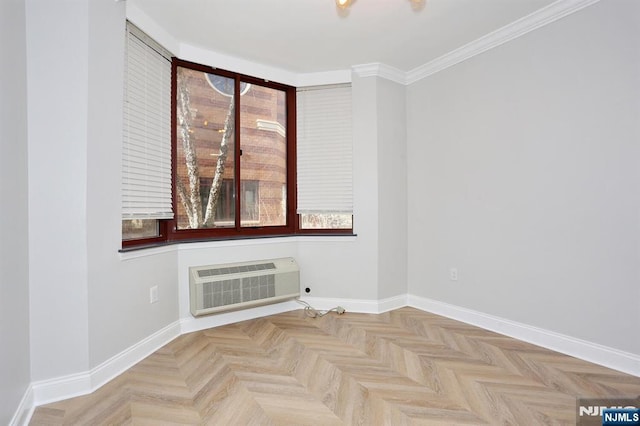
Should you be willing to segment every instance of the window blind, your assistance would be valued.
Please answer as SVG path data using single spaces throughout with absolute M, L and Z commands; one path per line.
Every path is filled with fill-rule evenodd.
M 173 218 L 171 188 L 171 143 L 170 139 L 171 107 L 171 54 L 130 23 L 127 23 L 124 107 L 123 163 L 122 174 L 122 219 L 168 219 Z
M 297 210 L 298 214 L 321 213 L 353 213 L 352 175 L 352 107 L 350 86 L 325 86 L 297 90 Z

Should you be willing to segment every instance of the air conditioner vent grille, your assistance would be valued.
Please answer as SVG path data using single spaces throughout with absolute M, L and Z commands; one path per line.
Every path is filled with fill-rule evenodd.
M 218 268 L 206 269 L 198 270 L 198 276 L 201 278 L 211 276 L 229 275 L 234 274 L 256 271 L 265 270 L 274 270 L 277 268 L 273 262 L 268 262 L 266 263 L 261 263 L 245 265 L 224 267 Z
M 265 275 L 235 279 L 230 279 L 221 281 L 203 282 L 203 309 L 207 309 L 217 307 L 231 305 L 239 303 L 275 297 L 275 275 Z
M 195 266 L 189 267 L 190 311 L 195 317 L 211 314 L 256 307 L 272 303 L 282 302 L 300 296 L 300 270 L 294 258 L 269 259 L 225 264 Z

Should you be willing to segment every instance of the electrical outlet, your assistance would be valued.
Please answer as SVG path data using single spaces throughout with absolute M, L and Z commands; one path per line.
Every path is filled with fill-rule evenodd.
M 451 267 L 449 271 L 449 277 L 451 281 L 457 281 L 458 279 L 458 269 L 454 267 Z
M 152 286 L 150 289 L 150 303 L 152 304 L 158 302 L 158 297 L 159 299 L 158 292 L 158 286 L 156 285 L 157 286 Z

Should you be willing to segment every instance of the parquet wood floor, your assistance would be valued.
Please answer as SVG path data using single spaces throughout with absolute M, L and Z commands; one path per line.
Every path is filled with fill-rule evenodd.
M 497 424 L 504 425 L 575 424 L 576 397 L 640 396 L 640 379 L 469 325 L 411 308 L 403 308 L 381 315 L 349 313 L 314 319 L 306 317 L 302 311 L 294 311 L 183 335 L 163 347 L 92 394 L 38 407 L 31 420 L 31 425 L 360 425 L 446 425 Z

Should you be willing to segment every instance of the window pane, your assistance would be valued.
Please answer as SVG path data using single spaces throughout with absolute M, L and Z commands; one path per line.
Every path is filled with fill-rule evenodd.
M 262 226 L 286 226 L 287 196 L 286 192 L 287 175 L 286 92 L 253 84 L 241 98 L 241 170 L 241 227 Z
M 235 227 L 234 142 L 234 80 L 229 78 L 181 67 L 177 68 L 177 156 L 176 160 L 177 176 L 175 187 L 177 194 L 177 229 Z
M 122 220 L 122 240 L 129 240 L 149 238 L 157 237 L 159 234 L 158 223 L 158 219 L 134 219 L 130 220 Z
M 259 194 L 258 190 L 259 186 L 259 181 L 253 180 L 242 180 L 241 195 L 241 219 L 243 225 L 260 224 L 259 211 Z
M 352 229 L 353 225 L 353 216 L 350 214 L 327 213 L 323 214 L 300 214 L 301 224 L 301 229 Z

